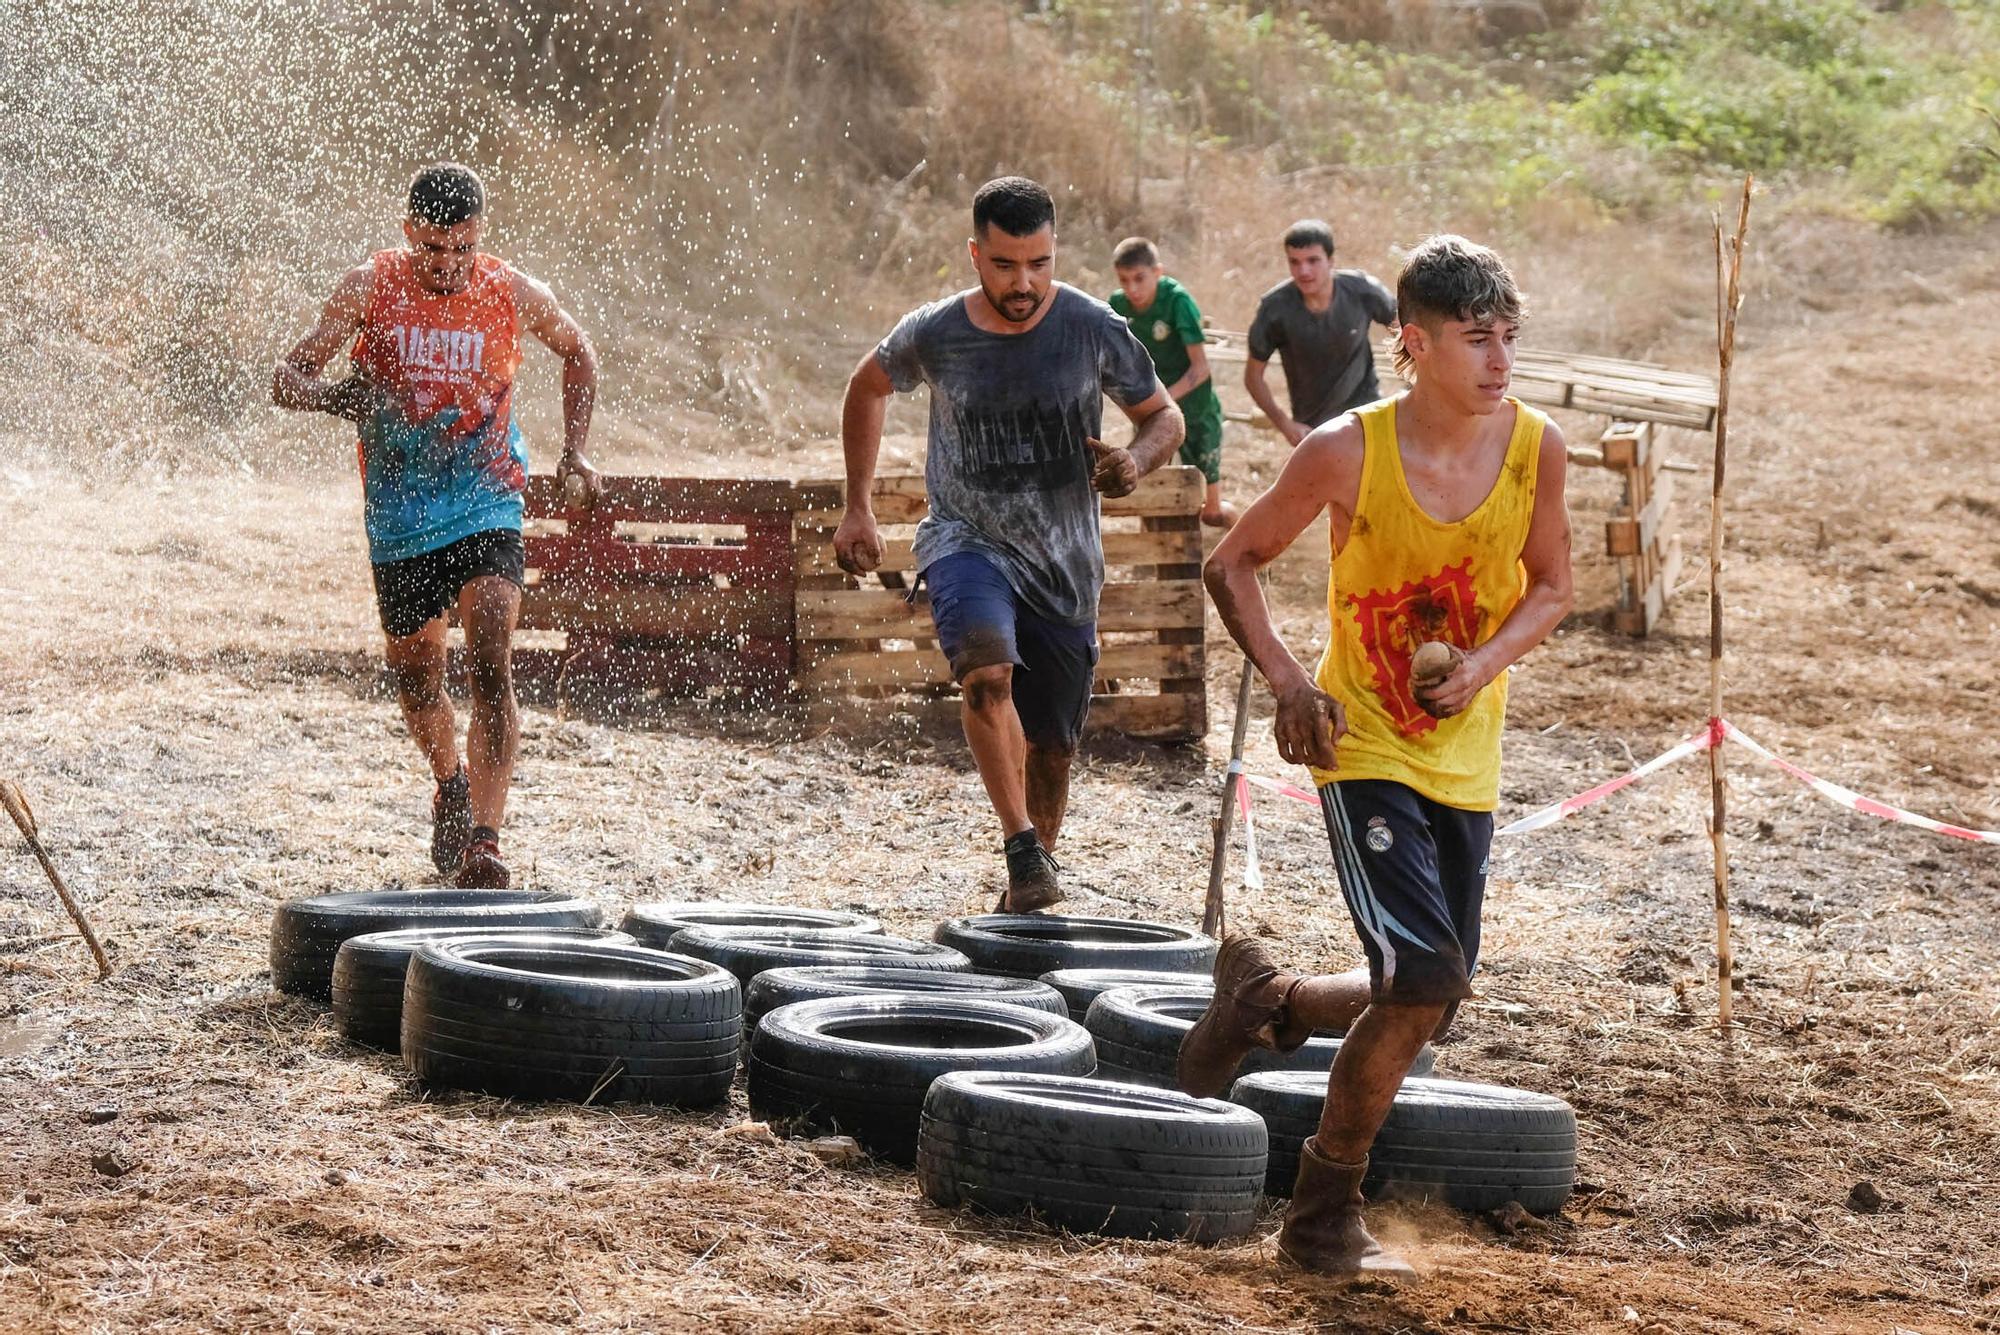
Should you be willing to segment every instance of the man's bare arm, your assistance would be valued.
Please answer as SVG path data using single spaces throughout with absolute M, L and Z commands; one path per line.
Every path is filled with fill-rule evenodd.
M 1293 419 L 1279 404 L 1266 379 L 1267 362 L 1253 358 L 1247 358 L 1244 369 L 1244 386 L 1257 406 L 1274 426 L 1296 447 L 1311 429 Z
M 1229 632 L 1264 677 L 1279 701 L 1275 732 L 1281 755 L 1288 761 L 1332 769 L 1336 764 L 1334 744 L 1345 725 L 1340 704 L 1319 690 L 1311 675 L 1280 638 L 1256 573 L 1284 552 L 1324 509 L 1331 512 L 1337 541 L 1345 538 L 1346 521 L 1357 501 L 1363 446 L 1362 428 L 1353 417 L 1345 417 L 1308 435 L 1287 460 L 1278 479 L 1227 532 L 1204 566 L 1203 580 Z
M 1205 345 L 1201 343 L 1185 344 L 1190 366 L 1186 373 L 1167 389 L 1169 396 L 1177 403 L 1212 377 L 1205 351 Z
M 274 371 L 271 397 L 277 406 L 293 410 L 325 412 L 357 421 L 364 419 L 373 406 L 374 395 L 359 375 L 334 384 L 320 380 L 323 370 L 355 336 L 365 318 L 372 277 L 371 267 L 363 265 L 345 274 L 324 306 L 316 327 L 290 351 Z
M 846 473 L 846 509 L 834 539 L 836 560 L 850 574 L 864 574 L 878 567 L 884 551 L 873 509 L 872 494 L 887 404 L 895 389 L 874 350 L 866 352 L 849 379 L 842 410 L 842 439 Z
M 585 454 L 598 389 L 597 360 L 594 348 L 581 325 L 564 309 L 546 285 L 524 274 L 516 274 L 515 295 L 521 326 L 563 360 L 564 451 L 555 472 L 566 481 L 572 475 L 583 477 L 588 499 L 592 504 L 602 495 L 603 484 Z
M 1544 432 L 1537 467 L 1535 506 L 1521 556 L 1529 584 L 1518 604 L 1485 643 L 1465 653 L 1448 676 L 1435 685 L 1416 689 L 1420 702 L 1437 717 L 1449 717 L 1469 707 L 1477 693 L 1548 636 L 1574 605 L 1570 522 L 1564 493 L 1566 478 L 1566 442 L 1553 421 Z
M 1142 477 L 1158 468 L 1177 450 L 1185 435 L 1185 420 L 1181 410 L 1164 389 L 1159 389 L 1136 405 L 1118 405 L 1134 426 L 1134 436 L 1128 447 L 1115 447 L 1093 438 L 1085 442 L 1092 454 L 1091 486 L 1107 498 L 1131 494 Z

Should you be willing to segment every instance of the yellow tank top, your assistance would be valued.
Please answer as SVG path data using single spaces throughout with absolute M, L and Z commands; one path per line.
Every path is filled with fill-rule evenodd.
M 1337 745 L 1339 772 L 1313 771 L 1318 784 L 1348 779 L 1380 779 L 1401 783 L 1441 804 L 1483 812 L 1496 808 L 1507 683 L 1506 673 L 1483 689 L 1464 713 L 1439 721 L 1418 706 L 1411 689 L 1411 659 L 1418 644 L 1435 638 L 1469 649 L 1487 640 L 1517 604 L 1527 584 L 1520 558 L 1532 516 L 1545 415 L 1509 397 L 1516 418 L 1505 461 L 1492 490 L 1468 516 L 1456 523 L 1441 523 L 1418 506 L 1405 478 L 1396 430 L 1396 399 L 1384 400 L 1357 411 L 1364 430 L 1364 462 L 1347 542 L 1332 553 L 1329 589 L 1330 639 L 1316 671 L 1317 684 L 1345 706 L 1348 731 Z

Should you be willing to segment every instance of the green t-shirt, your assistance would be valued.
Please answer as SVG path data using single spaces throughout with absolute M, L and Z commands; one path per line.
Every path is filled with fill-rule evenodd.
M 1162 384 L 1170 387 L 1189 371 L 1188 346 L 1205 342 L 1201 314 L 1192 296 L 1173 277 L 1161 276 L 1150 309 L 1136 313 L 1122 291 L 1114 293 L 1107 299 L 1114 311 L 1127 320 L 1133 332 L 1150 355 Z M 1210 432 L 1219 440 L 1222 422 L 1221 406 L 1210 377 L 1180 400 L 1191 438 L 1197 431 Z

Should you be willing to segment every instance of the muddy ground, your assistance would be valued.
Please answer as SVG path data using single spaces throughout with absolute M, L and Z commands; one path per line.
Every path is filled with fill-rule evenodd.
M 1561 1218 L 1517 1237 L 1440 1209 L 1387 1208 L 1383 1226 L 1429 1273 L 1416 1291 L 1342 1287 L 1277 1269 L 1268 1236 L 1217 1248 L 1105 1242 L 927 1207 L 903 1171 L 827 1169 L 800 1149 L 741 1133 L 743 1100 L 714 1115 L 518 1104 L 416 1090 L 393 1059 L 346 1046 L 321 1008 L 270 991 L 264 941 L 274 905 L 304 893 L 424 883 L 425 776 L 379 683 L 355 489 L 330 429 L 327 468 L 80 482 L 21 450 L 0 473 L 8 559 L 0 567 L 0 755 L 37 802 L 46 835 L 112 946 L 116 976 L 101 984 L 26 857 L 0 857 L 0 1329 L 1102 1331 L 1956 1331 L 2000 1328 L 2000 982 L 1997 852 L 1848 814 L 1738 751 L 1729 754 L 1739 1030 L 1715 1028 L 1705 770 L 1698 760 L 1497 852 L 1480 994 L 1440 1053 L 1440 1072 L 1559 1093 L 1579 1110 L 1582 1186 Z M 1976 254 L 1895 309 L 1842 310 L 1757 336 L 1742 365 L 1729 553 L 1730 717 L 1780 753 L 1855 789 L 1950 820 L 2000 827 L 1990 723 L 2000 611 L 2000 477 L 1990 460 L 2000 328 L 1991 269 Z M 615 915 L 633 900 L 702 895 L 869 908 L 910 933 L 986 904 L 1000 863 L 964 747 L 875 705 L 838 731 L 717 709 L 574 718 L 531 706 L 508 845 L 529 883 L 592 893 Z M 1580 611 L 1516 676 L 1503 816 L 1616 775 L 1698 727 L 1706 709 L 1705 616 L 1699 591 L 1683 591 L 1663 632 L 1638 643 L 1604 629 L 1612 579 L 1598 537 L 1615 488 L 1603 473 L 1575 477 Z M 1099 743 L 1081 765 L 1067 847 L 1076 910 L 1189 922 L 1198 915 L 1236 656 L 1217 650 L 1210 675 L 1216 725 L 1204 749 Z M 1235 921 L 1283 937 L 1300 960 L 1345 968 L 1357 955 L 1313 814 L 1259 798 L 1265 891 L 1231 890 Z M 1288 633 L 1303 652 L 1318 640 L 1323 562 L 1311 537 L 1275 581 Z M 1706 475 L 1681 480 L 1691 582 L 1703 577 Z M 823 471 L 826 446 L 748 462 L 770 473 Z M 1273 442 L 1232 440 L 1233 466 L 1270 476 Z M 606 462 L 625 471 L 726 471 L 635 457 Z M 1257 767 L 1282 774 L 1263 726 L 1252 731 Z M 1950 356 L 1923 353 L 1949 324 Z

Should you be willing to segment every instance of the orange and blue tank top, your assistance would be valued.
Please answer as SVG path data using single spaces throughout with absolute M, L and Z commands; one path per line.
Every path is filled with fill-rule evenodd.
M 374 254 L 367 312 L 350 358 L 385 394 L 373 417 L 360 425 L 358 448 L 371 561 L 377 564 L 422 555 L 484 530 L 521 527 L 527 467 L 526 448 L 512 414 L 512 388 L 521 357 L 521 332 L 510 267 L 494 256 L 479 254 L 465 289 L 448 295 L 428 292 L 414 278 L 410 251 L 392 250 Z
M 1521 558 L 1532 518 L 1540 447 L 1547 417 L 1510 397 L 1515 422 L 1503 465 L 1489 494 L 1458 523 L 1442 523 L 1421 508 L 1406 482 L 1396 428 L 1397 399 L 1383 400 L 1356 411 L 1364 431 L 1364 456 L 1357 499 L 1346 542 L 1332 552 L 1329 591 L 1331 634 L 1315 675 L 1320 688 L 1344 704 L 1348 730 L 1337 745 L 1338 772 L 1313 771 L 1316 784 L 1359 778 L 1399 782 L 1439 803 L 1466 810 L 1489 811 L 1497 806 L 1507 681 L 1505 673 L 1483 689 L 1464 713 L 1440 721 L 1418 705 L 1411 684 L 1411 659 L 1419 643 L 1434 639 L 1473 649 L 1491 636 L 1526 592 L 1527 577 Z

